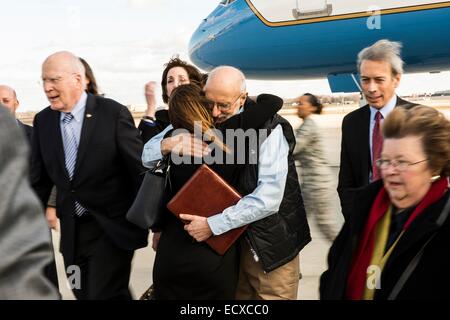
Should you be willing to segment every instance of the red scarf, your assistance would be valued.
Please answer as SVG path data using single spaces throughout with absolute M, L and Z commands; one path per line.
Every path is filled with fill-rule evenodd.
M 346 298 L 352 300 L 360 300 L 363 296 L 366 280 L 367 271 L 373 254 L 376 226 L 379 220 L 383 217 L 391 203 L 388 195 L 384 187 L 382 187 L 376 197 L 371 209 L 369 217 L 362 234 L 361 235 L 358 249 L 355 253 L 354 258 L 347 281 Z M 441 177 L 439 180 L 432 184 L 426 195 L 419 203 L 403 227 L 403 231 L 407 229 L 415 218 L 421 214 L 426 208 L 440 199 L 445 193 L 448 187 L 448 181 L 446 177 Z

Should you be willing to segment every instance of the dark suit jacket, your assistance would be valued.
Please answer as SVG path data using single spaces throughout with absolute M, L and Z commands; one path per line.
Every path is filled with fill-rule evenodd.
M 158 110 L 155 115 L 156 121 L 151 124 L 146 122 L 143 120 L 140 121 L 138 128 L 140 132 L 142 140 L 144 144 L 156 135 L 163 131 L 170 123 L 169 115 L 168 114 L 168 110 Z
M 73 180 L 70 181 L 65 165 L 63 144 L 60 128 L 60 112 L 47 108 L 37 114 L 34 120 L 32 178 L 32 185 L 45 207 L 53 184 L 57 189 L 56 207 L 61 227 L 61 250 L 66 261 L 71 262 L 74 256 L 75 230 L 74 201 L 78 201 L 82 206 L 89 210 L 102 229 L 117 246 L 126 250 L 132 250 L 146 246 L 148 232 L 139 228 L 127 221 L 125 216 L 135 197 L 145 169 L 141 163 L 142 143 L 130 113 L 126 107 L 110 99 L 89 95 L 87 101 L 84 121 L 82 129 Z
M 339 194 L 343 214 L 346 219 L 351 211 L 355 189 L 363 187 L 369 184 L 369 175 L 371 171 L 370 146 L 369 140 L 370 116 L 370 105 L 366 105 L 353 111 L 344 117 L 342 125 L 342 137 L 341 144 L 340 165 L 339 180 L 337 190 Z M 396 107 L 401 106 L 406 108 L 410 108 L 416 105 L 397 97 L 397 102 Z
M 386 263 L 381 276 L 381 289 L 377 290 L 374 297 L 375 300 L 386 300 L 410 262 L 433 233 L 437 232 L 436 236 L 428 244 L 418 265 L 398 295 L 397 299 L 413 299 L 417 300 L 430 299 L 450 299 L 450 279 L 447 274 L 450 267 L 450 251 L 448 247 L 450 240 L 450 216 L 439 229 L 436 223 L 450 195 L 450 191 L 447 190 L 446 194 L 439 200 L 425 209 L 413 222 L 399 241 Z M 346 221 L 341 231 L 330 249 L 328 256 L 328 270 L 323 273 L 320 280 L 320 298 L 327 300 L 339 300 L 345 298 L 348 276 L 354 254 L 356 250 L 375 198 L 382 186 L 383 181 L 379 180 L 362 189 L 358 190 L 355 196 L 354 209 Z
M 17 121 L 20 127 L 21 127 L 25 134 L 28 142 L 30 146 L 32 145 L 32 141 L 33 127 L 25 124 L 18 120 Z

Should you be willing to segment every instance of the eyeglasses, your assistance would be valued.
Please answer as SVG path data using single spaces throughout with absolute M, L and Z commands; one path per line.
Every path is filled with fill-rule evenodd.
M 42 85 L 45 85 L 43 84 L 48 83 L 54 85 L 61 83 L 65 78 L 66 77 L 61 76 L 57 76 L 55 77 L 51 77 L 43 78 L 38 82 Z M 72 73 L 66 72 L 64 73 L 71 75 L 76 75 L 76 73 Z
M 388 169 L 391 166 L 399 171 L 403 172 L 409 168 L 409 166 L 415 165 L 428 160 L 429 159 L 425 159 L 415 162 L 411 163 L 410 161 L 402 160 L 377 159 L 375 163 L 379 169 L 384 170 Z
M 209 101 L 209 106 L 211 109 L 211 110 L 215 107 L 216 107 L 221 111 L 227 111 L 232 108 L 241 97 L 243 93 L 240 93 L 239 95 L 233 103 L 223 103 L 219 102 Z
M 64 78 L 60 76 L 58 77 L 46 78 L 42 78 L 40 82 L 42 84 L 48 83 L 52 84 L 56 84 L 60 83 L 63 79 Z

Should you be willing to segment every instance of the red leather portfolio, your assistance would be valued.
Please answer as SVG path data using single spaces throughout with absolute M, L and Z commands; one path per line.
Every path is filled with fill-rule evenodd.
M 170 201 L 167 206 L 170 211 L 176 215 L 183 214 L 198 215 L 208 217 L 220 213 L 225 209 L 237 203 L 241 197 L 239 193 L 217 174 L 211 169 L 207 165 L 203 164 Z M 233 229 L 223 234 L 217 236 L 213 236 L 206 240 L 206 243 L 219 254 L 223 255 L 245 230 L 247 225 L 239 228 Z

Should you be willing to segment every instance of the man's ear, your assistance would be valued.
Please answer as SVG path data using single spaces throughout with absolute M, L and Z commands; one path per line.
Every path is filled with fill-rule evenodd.
M 248 92 L 244 92 L 246 93 L 243 93 L 240 99 L 240 106 L 243 106 L 244 105 L 246 100 L 248 97 Z M 256 102 L 256 99 L 255 100 Z
M 74 74 L 75 79 L 77 84 L 81 86 L 83 89 L 83 90 L 85 89 L 85 85 L 82 77 L 80 74 Z
M 395 82 L 395 87 L 397 88 L 400 84 L 401 76 L 402 76 L 400 73 L 398 74 L 394 76 L 393 75 Z

